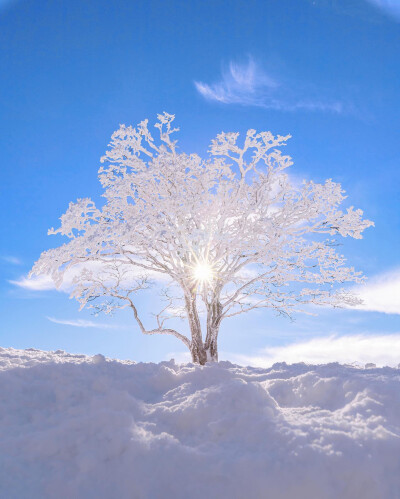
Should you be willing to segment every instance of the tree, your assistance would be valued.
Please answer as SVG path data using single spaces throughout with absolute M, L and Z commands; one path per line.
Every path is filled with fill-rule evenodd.
M 290 136 L 274 136 L 269 132 L 248 131 L 241 147 L 238 142 L 239 133 L 220 133 L 211 143 L 209 159 L 204 160 L 195 154 L 177 153 L 176 141 L 171 139 L 174 116 L 164 113 L 158 116 L 159 143 L 150 135 L 147 119 L 134 128 L 123 125 L 113 135 L 99 171 L 99 178 L 104 190 L 105 204 L 100 210 L 91 199 L 80 199 L 62 215 L 60 229 L 49 229 L 49 234 L 61 234 L 69 238 L 68 244 L 43 252 L 30 274 L 50 274 L 58 287 L 70 269 L 75 271 L 72 294 L 81 304 L 107 313 L 129 306 L 142 333 L 173 335 L 187 345 L 196 364 L 219 360 L 217 342 L 221 323 L 224 319 L 262 307 L 272 308 L 279 314 L 290 315 L 308 304 L 340 306 L 357 304 L 360 300 L 343 290 L 336 290 L 334 284 L 350 281 L 360 282 L 364 277 L 352 267 L 346 267 L 344 257 L 336 252 L 337 243 L 333 236 L 360 238 L 363 230 L 374 223 L 362 219 L 362 211 L 352 207 L 340 212 L 339 206 L 345 198 L 342 187 L 330 179 L 322 184 L 303 181 L 302 185 L 293 185 L 285 171 L 292 163 L 291 158 L 282 154 L 277 148 L 285 145 Z M 135 294 L 155 283 L 162 283 L 165 306 L 156 315 L 156 328 L 146 329 L 135 303 Z M 191 337 L 166 325 L 167 320 L 177 317 L 187 319 Z

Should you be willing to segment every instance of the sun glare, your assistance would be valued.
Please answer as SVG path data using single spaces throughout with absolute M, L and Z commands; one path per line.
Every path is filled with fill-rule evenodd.
M 200 262 L 194 267 L 193 271 L 193 275 L 195 280 L 202 283 L 211 281 L 213 276 L 213 272 L 211 267 L 208 263 L 204 262 Z

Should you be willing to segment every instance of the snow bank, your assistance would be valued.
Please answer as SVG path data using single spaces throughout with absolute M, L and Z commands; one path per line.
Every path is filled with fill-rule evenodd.
M 388 499 L 400 498 L 400 370 L 390 368 L 362 369 L 334 364 L 318 366 L 277 364 L 269 369 L 239 367 L 226 362 L 202 367 L 190 364 L 178 365 L 173 361 L 156 364 L 142 364 L 105 359 L 101 354 L 93 357 L 32 350 L 0 349 L 0 497 L 9 498 L 194 498 L 227 498 Z

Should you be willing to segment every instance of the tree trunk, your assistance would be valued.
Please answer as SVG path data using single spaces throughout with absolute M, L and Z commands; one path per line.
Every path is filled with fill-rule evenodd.
M 191 350 L 190 348 L 192 358 L 192 362 L 197 364 L 204 365 L 208 361 L 207 357 L 207 353 L 203 345 L 200 345 L 197 343 L 191 345 Z
M 208 362 L 218 362 L 218 345 L 217 343 L 219 330 L 221 321 L 222 307 L 220 302 L 217 300 L 208 307 L 207 313 L 207 332 L 205 344 L 205 348 Z
M 205 349 L 207 358 L 207 362 L 218 362 L 218 350 L 217 341 L 218 331 L 216 331 L 212 338 L 209 342 L 206 341 L 205 345 Z
M 200 321 L 196 304 L 196 293 L 185 296 L 185 301 L 188 319 L 191 332 L 191 340 L 190 349 L 192 357 L 192 362 L 203 365 L 207 362 L 218 362 L 218 336 L 220 325 L 222 318 L 222 306 L 218 300 L 208 307 L 207 314 L 207 328 L 206 339 L 203 344 L 203 340 Z
M 204 346 L 202 337 L 201 326 L 196 305 L 196 297 L 195 293 L 185 297 L 185 301 L 188 319 L 191 332 L 191 342 L 190 349 L 193 363 L 197 363 L 203 366 L 207 361 L 207 355 Z

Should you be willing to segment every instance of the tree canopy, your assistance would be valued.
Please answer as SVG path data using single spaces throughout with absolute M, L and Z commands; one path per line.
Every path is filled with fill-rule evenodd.
M 223 319 L 263 307 L 274 309 L 279 314 L 290 315 L 309 304 L 338 306 L 358 304 L 358 299 L 343 289 L 337 289 L 336 283 L 359 282 L 364 278 L 337 251 L 337 236 L 361 239 L 363 231 L 374 223 L 363 219 L 361 210 L 350 207 L 342 211 L 340 207 L 345 198 L 341 185 L 329 179 L 322 185 L 306 180 L 300 185 L 292 180 L 286 171 L 292 164 L 291 158 L 280 151 L 290 137 L 249 130 L 241 142 L 238 133 L 220 133 L 211 143 L 208 159 L 178 151 L 172 136 L 178 129 L 172 127 L 174 116 L 163 112 L 158 118 L 159 141 L 149 132 L 147 119 L 134 127 L 122 125 L 113 135 L 99 171 L 99 178 L 104 190 L 105 203 L 99 209 L 90 198 L 78 199 L 61 217 L 61 226 L 48 232 L 65 236 L 70 240 L 62 246 L 43 252 L 30 274 L 50 274 L 57 285 L 61 284 L 67 272 L 74 268 L 73 296 L 84 306 L 109 313 L 118 308 L 130 307 L 140 330 L 146 334 L 169 334 L 178 338 L 190 349 L 193 361 L 201 364 L 218 359 L 217 338 Z M 157 312 L 155 328 L 146 328 L 135 303 L 135 294 L 155 282 L 162 283 L 165 307 Z M 187 318 L 190 334 L 168 327 L 167 320 L 176 317 Z

